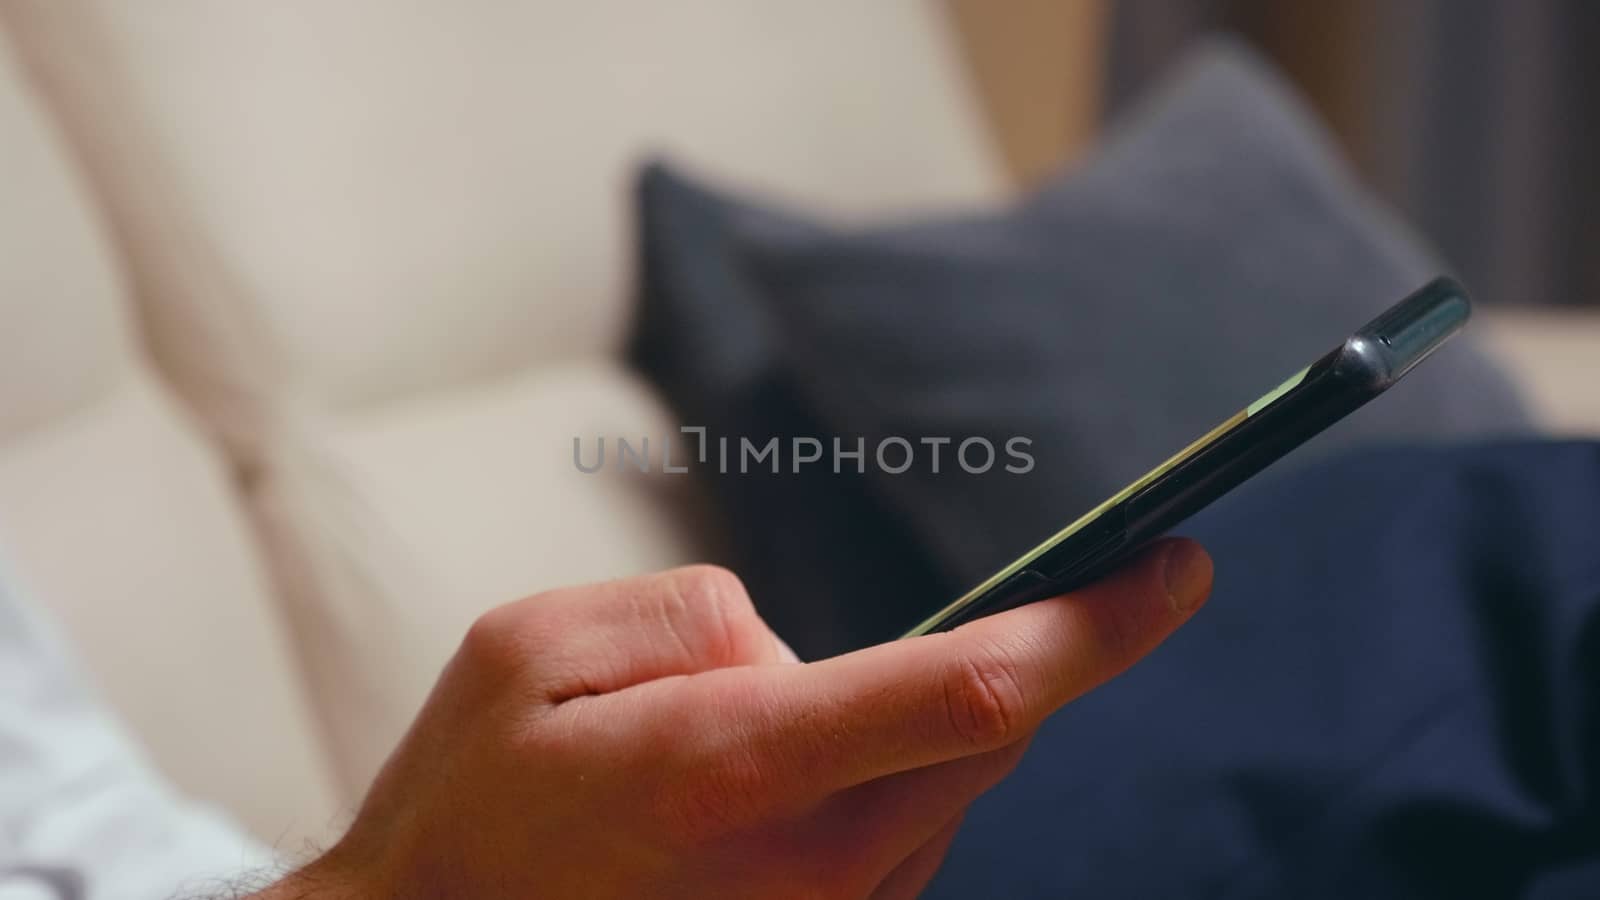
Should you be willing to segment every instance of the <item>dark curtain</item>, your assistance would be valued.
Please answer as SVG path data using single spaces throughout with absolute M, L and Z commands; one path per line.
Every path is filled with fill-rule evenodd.
M 1175 57 L 1190 38 L 1207 30 L 1229 29 L 1257 45 L 1295 80 L 1339 137 L 1361 176 L 1423 232 L 1485 301 L 1508 304 L 1600 305 L 1600 1 L 1570 0 L 1122 0 L 1113 4 L 1108 107 L 1113 113 Z

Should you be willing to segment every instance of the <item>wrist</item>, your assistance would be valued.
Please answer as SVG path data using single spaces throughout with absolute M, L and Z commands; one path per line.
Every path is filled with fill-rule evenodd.
M 289 874 L 265 889 L 247 896 L 244 900 L 370 900 L 391 896 L 376 879 L 359 867 L 347 865 L 336 849 L 306 866 Z

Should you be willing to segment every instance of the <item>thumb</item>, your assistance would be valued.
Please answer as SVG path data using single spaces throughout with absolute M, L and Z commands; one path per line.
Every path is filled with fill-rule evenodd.
M 1191 540 L 1174 539 L 1157 542 L 1111 576 L 1072 593 L 975 620 L 952 631 L 895 641 L 803 666 L 763 667 L 760 690 L 745 691 L 755 705 L 749 712 L 740 750 L 762 770 L 788 781 L 797 795 L 814 798 L 875 778 L 1000 748 L 1022 739 L 1053 711 L 1126 669 L 1189 618 L 1209 593 L 1213 569 L 1207 553 Z
M 1053 708 L 1116 676 L 1161 643 L 1202 605 L 1210 593 L 1214 571 L 1210 557 L 1196 541 L 1173 537 L 1156 542 L 1110 576 L 1067 595 L 1027 605 L 966 624 L 950 633 L 955 640 L 970 647 L 1006 648 L 1011 659 L 1020 661 L 1014 672 L 1030 683 L 1028 693 Z

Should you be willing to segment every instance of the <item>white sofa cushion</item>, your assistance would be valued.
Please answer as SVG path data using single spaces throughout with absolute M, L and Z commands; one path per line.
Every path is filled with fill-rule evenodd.
M 258 497 L 263 525 L 279 559 L 292 559 L 303 578 L 289 588 L 305 641 L 329 731 L 351 788 L 363 786 L 398 739 L 474 615 L 550 585 L 594 581 L 669 567 L 697 557 L 699 529 L 685 526 L 691 485 L 686 477 L 605 471 L 586 475 L 573 462 L 572 438 L 581 437 L 589 461 L 597 436 L 650 435 L 653 447 L 672 427 L 647 390 L 613 362 L 596 361 L 545 367 L 525 375 L 452 392 L 400 408 L 347 418 L 303 440 L 287 443 L 270 459 Z
M 610 434 L 645 435 L 664 421 L 659 404 L 611 363 L 629 317 L 631 166 L 652 147 L 675 152 L 846 218 L 993 199 L 1001 187 L 938 7 L 915 0 L 751 4 L 742 0 L 571 3 L 408 0 L 167 1 L 17 0 L 0 10 L 29 53 L 32 72 L 81 151 L 127 252 L 157 361 L 252 476 L 259 514 L 315 673 L 316 693 L 351 789 L 364 782 L 473 613 L 540 587 L 679 563 L 704 555 L 674 500 L 682 486 L 581 477 L 569 462 L 574 425 L 602 425 Z
M 226 469 L 154 382 L 132 340 L 120 275 L 73 170 L 24 91 L 5 43 L 0 42 L 0 147 L 4 147 L 0 211 L 0 553 L 21 583 L 59 619 L 108 699 L 144 741 L 158 767 L 198 798 L 226 806 L 268 840 L 324 834 L 336 807 L 331 771 L 313 727 L 298 672 Z
M 626 322 L 629 257 L 627 187 L 631 162 L 653 146 L 679 151 L 742 181 L 800 194 L 814 207 L 878 214 L 911 205 L 969 202 L 992 195 L 1000 185 L 936 6 L 913 0 L 862 4 L 849 0 L 773 5 L 724 0 L 671 3 L 435 2 L 431 0 L 170 1 L 151 4 L 103 0 L 18 0 L 8 12 L 62 118 L 87 156 L 132 252 L 159 357 L 231 436 L 251 435 L 290 398 L 337 410 L 615 348 Z
M 1518 311 L 1514 310 L 1491 310 L 1477 327 L 1488 352 L 1506 367 L 1515 377 L 1540 426 L 1557 435 L 1592 438 L 1600 437 L 1600 382 L 1600 312 L 1583 307 L 1565 310 Z

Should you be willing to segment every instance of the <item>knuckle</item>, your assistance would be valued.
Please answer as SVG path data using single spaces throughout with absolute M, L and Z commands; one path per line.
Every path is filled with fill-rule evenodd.
M 1021 735 L 1026 717 L 1026 703 L 1017 666 L 1010 656 L 997 647 L 983 647 L 962 655 L 953 663 L 944 683 L 944 700 L 950 728 L 954 735 L 975 749 L 984 750 L 1007 745 Z
M 526 621 L 516 603 L 494 609 L 479 616 L 468 629 L 462 640 L 457 656 L 470 670 L 493 677 L 509 675 L 521 671 L 530 659 L 530 638 Z
M 683 568 L 674 573 L 678 591 L 685 601 L 695 607 L 715 610 L 733 615 L 754 610 L 747 592 L 740 578 L 729 570 L 719 566 L 703 564 Z
M 677 615 L 668 615 L 674 623 L 683 623 L 686 630 L 693 633 L 681 635 L 686 645 L 704 648 L 715 660 L 733 660 L 742 657 L 750 630 L 747 625 L 756 618 L 754 607 L 740 579 L 728 569 L 710 565 L 697 565 L 678 570 L 672 574 L 671 592 Z

